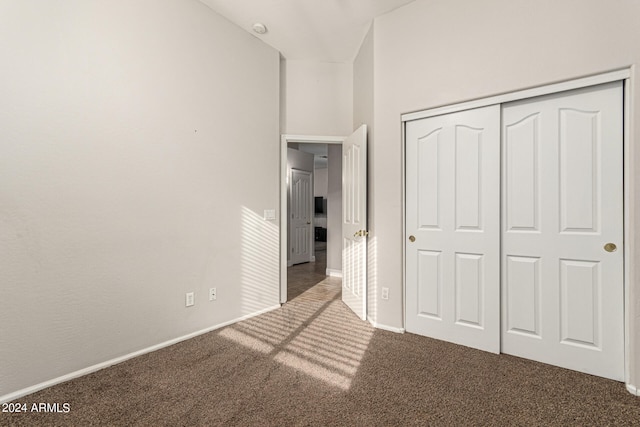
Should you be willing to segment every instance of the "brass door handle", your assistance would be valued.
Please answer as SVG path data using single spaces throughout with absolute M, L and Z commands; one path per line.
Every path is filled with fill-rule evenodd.
M 358 230 L 354 235 L 354 237 L 361 237 L 368 236 L 369 234 L 369 232 L 365 230 Z
M 414 243 L 416 239 L 415 236 L 411 235 L 409 237 L 409 241 L 413 243 L 413 241 Z
M 605 251 L 610 252 L 614 252 L 617 250 L 617 246 L 613 243 L 608 243 L 604 245 L 604 247 Z

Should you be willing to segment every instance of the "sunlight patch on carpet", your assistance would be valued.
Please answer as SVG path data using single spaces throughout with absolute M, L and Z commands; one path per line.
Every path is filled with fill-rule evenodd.
M 284 351 L 277 354 L 274 358 L 277 361 L 292 368 L 325 382 L 333 386 L 346 390 L 350 389 L 351 379 L 349 376 L 340 374 L 333 369 L 330 369 L 319 364 L 295 355 L 287 351 Z
M 274 347 L 270 345 L 262 340 L 258 339 L 234 329 L 228 328 L 221 331 L 219 335 L 251 349 L 267 354 L 273 351 Z
M 349 388 L 352 380 L 356 374 L 373 333 L 373 328 L 360 320 L 344 306 L 341 301 L 334 301 L 323 309 L 322 315 L 315 318 L 307 327 L 303 329 L 276 355 L 276 359 L 299 371 L 324 381 L 329 384 L 345 390 Z
M 332 278 L 324 280 L 302 294 L 293 302 L 285 304 L 282 308 L 228 327 L 219 332 L 221 336 L 258 352 L 271 355 L 275 361 L 326 384 L 347 391 L 356 375 L 374 332 L 372 325 L 361 320 L 340 301 L 341 280 Z

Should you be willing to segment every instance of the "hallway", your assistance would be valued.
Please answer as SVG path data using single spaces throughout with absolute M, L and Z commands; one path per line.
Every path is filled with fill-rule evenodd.
M 287 276 L 288 302 L 300 297 L 309 298 L 319 298 L 323 300 L 340 299 L 342 282 L 340 278 L 326 276 L 326 243 L 322 242 L 315 242 L 315 253 L 316 261 L 312 262 L 295 265 L 287 269 Z M 315 286 L 316 284 L 320 285 L 322 281 L 322 286 Z M 308 293 L 304 292 L 311 291 Z

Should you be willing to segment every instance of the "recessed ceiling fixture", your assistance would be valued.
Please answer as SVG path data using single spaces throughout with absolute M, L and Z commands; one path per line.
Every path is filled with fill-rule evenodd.
M 253 31 L 258 34 L 265 34 L 267 31 L 267 29 L 265 25 L 261 23 L 254 23 L 252 29 L 253 27 Z

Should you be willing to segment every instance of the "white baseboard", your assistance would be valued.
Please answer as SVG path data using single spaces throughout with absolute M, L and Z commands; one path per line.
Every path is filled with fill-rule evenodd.
M 295 265 L 291 260 L 287 260 L 287 267 L 293 267 L 291 266 Z M 315 256 L 311 256 L 309 262 L 316 262 L 316 258 Z M 307 261 L 302 261 L 305 262 Z
M 370 317 L 366 318 L 372 326 L 377 329 L 380 329 L 396 333 L 405 333 L 405 329 L 403 328 L 394 327 L 382 324 L 380 324 L 376 322 Z
M 280 303 L 274 306 L 268 307 L 257 312 L 242 316 L 238 318 L 219 324 L 173 339 L 106 361 L 38 384 L 4 395 L 0 397 L 0 403 L 9 402 L 19 398 L 49 387 L 83 376 L 126 361 L 135 357 L 155 351 L 215 330 L 265 313 L 280 308 Z
M 327 268 L 325 273 L 327 276 L 343 278 L 342 272 L 341 270 L 331 269 Z
M 635 396 L 639 396 L 640 398 L 640 390 L 636 387 L 630 384 L 626 384 L 626 388 L 628 392 Z

